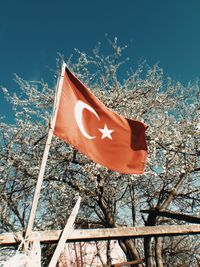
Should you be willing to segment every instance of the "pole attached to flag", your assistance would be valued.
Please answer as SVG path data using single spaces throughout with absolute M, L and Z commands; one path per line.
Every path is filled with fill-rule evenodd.
M 54 131 L 57 113 L 61 94 L 64 77 L 65 67 L 66 69 L 66 63 L 63 62 L 61 71 L 60 76 L 57 83 L 56 88 L 55 98 L 54 101 L 53 114 L 51 118 L 50 125 L 48 133 L 48 135 L 44 151 L 39 173 L 36 186 L 33 200 L 29 219 L 25 234 L 25 238 L 27 241 L 32 231 L 36 211 L 39 199 L 42 184 L 46 165 L 50 147 Z

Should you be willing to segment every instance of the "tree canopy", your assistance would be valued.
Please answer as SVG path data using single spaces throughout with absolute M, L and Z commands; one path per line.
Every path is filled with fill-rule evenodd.
M 101 44 L 97 45 L 90 55 L 75 49 L 76 54 L 66 59 L 67 63 L 81 81 L 86 84 L 105 105 L 120 114 L 128 118 L 144 121 L 148 126 L 146 134 L 148 147 L 148 157 L 145 175 L 126 175 L 111 171 L 91 161 L 72 147 L 54 137 L 51 147 L 36 218 L 34 229 L 62 229 L 66 220 L 74 204 L 74 198 L 78 193 L 82 198 L 82 203 L 76 223 L 76 228 L 115 227 L 143 225 L 147 226 L 169 224 L 187 223 L 176 219 L 160 217 L 154 213 L 142 213 L 141 210 L 167 210 L 199 217 L 200 205 L 200 185 L 199 178 L 200 166 L 199 162 L 200 152 L 200 93 L 198 82 L 190 83 L 186 86 L 165 76 L 159 65 L 149 66 L 144 61 L 135 69 L 129 69 L 125 72 L 121 71 L 126 67 L 126 60 L 123 55 L 123 50 L 127 47 L 121 47 L 116 39 L 108 41 L 112 50 L 110 55 L 103 55 L 101 51 Z M 28 219 L 39 168 L 45 144 L 54 97 L 54 88 L 50 88 L 45 81 L 26 81 L 15 75 L 15 81 L 20 90 L 20 94 L 12 94 L 4 87 L 5 99 L 11 103 L 15 117 L 15 121 L 12 125 L 1 119 L 0 126 L 0 199 L 0 226 L 1 232 L 23 231 L 27 224 Z M 198 266 L 200 262 L 200 252 L 199 237 L 195 236 L 191 237 L 183 237 L 147 238 L 135 240 L 130 239 L 117 241 L 126 256 L 127 260 L 145 258 L 146 266 L 150 267 L 175 266 Z M 108 257 L 106 264 L 110 264 L 112 260 Z M 5 248 L 1 248 L 2 256 L 5 252 Z M 58 76 L 58 68 L 54 71 Z M 141 262 L 138 266 L 143 266 Z

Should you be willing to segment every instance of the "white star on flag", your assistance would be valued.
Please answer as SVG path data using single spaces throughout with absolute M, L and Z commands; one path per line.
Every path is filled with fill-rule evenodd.
M 115 130 L 109 130 L 106 124 L 104 125 L 104 129 L 98 129 L 102 134 L 102 139 L 104 139 L 106 137 L 112 140 L 111 133 Z

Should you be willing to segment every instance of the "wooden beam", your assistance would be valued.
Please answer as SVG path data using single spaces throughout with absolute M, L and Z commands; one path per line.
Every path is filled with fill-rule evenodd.
M 73 226 L 77 215 L 80 207 L 81 198 L 80 195 L 76 203 L 76 204 L 73 209 L 72 213 L 71 213 L 69 218 L 68 219 L 63 231 L 56 248 L 49 264 L 48 267 L 55 267 L 60 256 L 61 252 L 63 252 L 65 247 L 65 244 L 70 234 L 73 230 Z
M 176 212 L 167 210 L 149 209 L 151 210 L 142 210 L 139 212 L 155 215 L 153 216 L 158 216 L 170 218 L 178 220 L 182 220 L 191 223 L 196 223 L 200 224 L 200 217 L 198 217 L 181 213 Z
M 191 235 L 200 234 L 200 225 L 194 225 L 171 225 L 157 226 L 135 227 L 127 227 L 113 228 L 91 229 L 86 229 L 74 230 L 70 235 L 67 242 L 82 242 L 104 240 L 111 240 L 131 238 L 142 238 L 148 236 L 160 236 L 183 235 Z M 29 241 L 39 240 L 39 241 L 44 243 L 51 242 L 57 242 L 61 234 L 61 230 L 48 230 L 46 231 L 36 231 L 31 233 Z M 0 245 L 13 245 L 21 242 L 21 238 L 22 234 L 18 232 L 19 233 L 8 233 L 0 234 Z

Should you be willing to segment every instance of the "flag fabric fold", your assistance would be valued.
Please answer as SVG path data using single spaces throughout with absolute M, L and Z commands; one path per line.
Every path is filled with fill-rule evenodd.
M 110 169 L 121 173 L 134 174 L 140 174 L 144 173 L 147 154 L 147 148 L 145 138 L 145 131 L 147 127 L 144 123 L 125 118 L 107 108 L 82 82 L 78 80 L 76 76 L 66 67 L 63 82 L 61 95 L 57 113 L 56 122 L 54 132 L 55 135 L 73 146 L 92 160 L 97 163 Z

